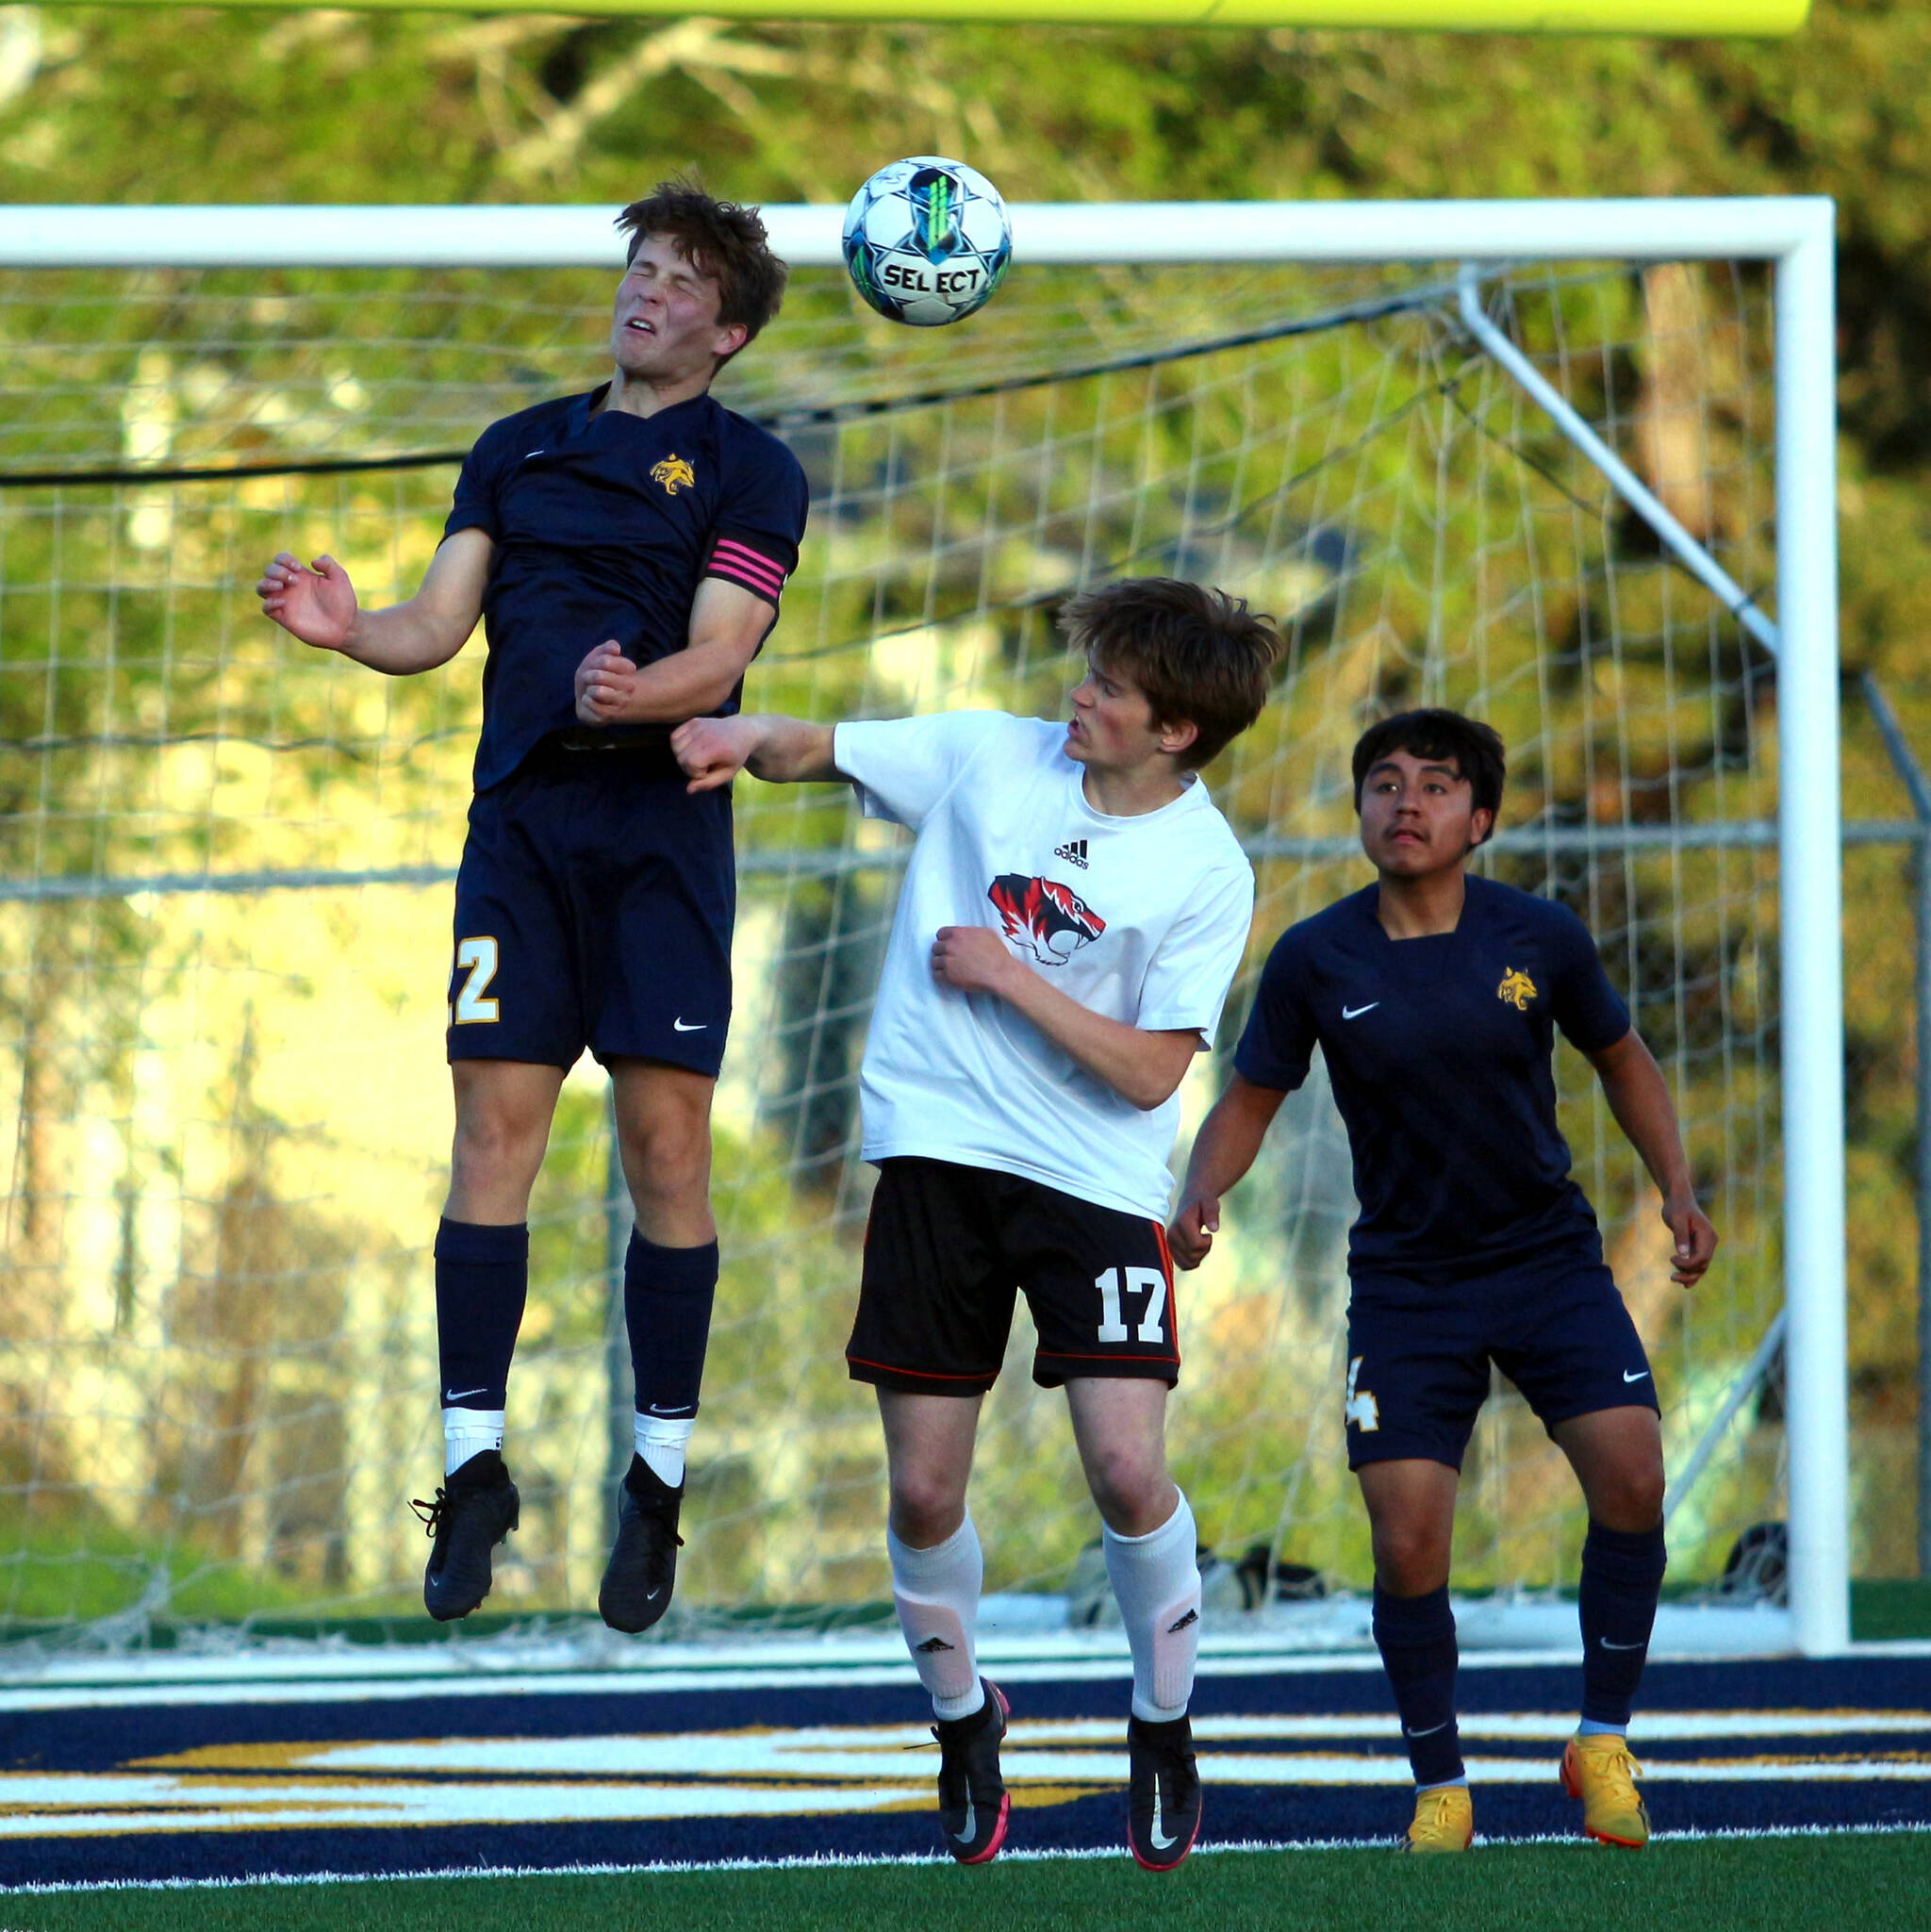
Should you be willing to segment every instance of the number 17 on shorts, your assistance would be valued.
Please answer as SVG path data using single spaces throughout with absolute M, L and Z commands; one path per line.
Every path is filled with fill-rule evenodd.
M 1158 1267 L 1110 1267 L 1095 1279 L 1099 1296 L 1100 1315 L 1097 1338 L 1100 1343 L 1120 1344 L 1131 1339 L 1162 1346 L 1168 1341 L 1164 1326 L 1168 1290 L 1166 1275 Z M 1127 1317 L 1138 1310 L 1138 1319 L 1131 1328 Z
M 883 1159 L 867 1228 L 860 1304 L 847 1357 L 855 1379 L 915 1393 L 977 1395 L 993 1387 L 1006 1354 L 1017 1293 L 1027 1298 L 1037 1336 L 1032 1378 L 1045 1388 L 1090 1377 L 1147 1378 L 1174 1383 L 1180 1362 L 1171 1264 L 1159 1221 L 1073 1197 L 1027 1178 L 921 1156 Z

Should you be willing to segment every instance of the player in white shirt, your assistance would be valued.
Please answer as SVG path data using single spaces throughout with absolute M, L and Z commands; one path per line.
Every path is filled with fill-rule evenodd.
M 1037 1331 L 1034 1381 L 1064 1388 L 1133 1659 L 1129 1844 L 1143 1867 L 1172 1870 L 1197 1841 L 1201 1805 L 1187 1715 L 1200 1618 L 1195 1519 L 1165 1468 L 1164 1404 L 1180 1362 L 1164 1228 L 1181 1077 L 1213 1033 L 1252 922 L 1252 868 L 1195 773 L 1260 714 L 1280 642 L 1269 622 L 1223 594 L 1168 579 L 1135 579 L 1073 599 L 1061 623 L 1088 664 L 1066 725 L 981 711 L 825 726 L 773 716 L 691 720 L 670 741 L 696 790 L 724 784 L 741 768 L 771 782 L 848 780 L 866 809 L 916 833 L 888 948 L 861 1075 L 865 1157 L 880 1166 L 849 1360 L 850 1376 L 876 1386 L 890 1467 L 889 1550 L 900 1627 L 938 1720 L 940 1818 L 955 1860 L 987 1862 L 1005 1840 L 1009 1803 L 998 1764 L 1007 1702 L 977 1671 L 973 1634 L 983 1564 L 966 1500 L 979 1412 L 1004 1357 L 1016 1290 L 1024 1290 Z

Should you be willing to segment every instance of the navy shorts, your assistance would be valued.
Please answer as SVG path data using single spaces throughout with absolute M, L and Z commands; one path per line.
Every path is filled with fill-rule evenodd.
M 663 1062 L 716 1077 L 724 1052 L 731 1011 L 730 949 L 736 900 L 729 788 L 694 795 L 662 746 L 579 751 L 539 747 L 509 779 L 475 796 L 456 886 L 454 965 L 449 992 L 448 1058 L 524 1061 L 569 1068 L 587 1048 L 601 1062 L 629 1056 Z
M 907 1393 L 975 1396 L 992 1388 L 1002 1365 L 1018 1291 L 1025 1292 L 1037 1333 L 1032 1380 L 1048 1389 L 1074 1378 L 1144 1378 L 1177 1382 L 1180 1362 L 1171 1264 L 1161 1222 L 1086 1201 L 1029 1179 L 937 1160 L 901 1156 L 883 1160 L 867 1226 L 859 1309 L 846 1358 L 852 1379 Z
M 1517 1387 L 1546 1429 L 1581 1415 L 1635 1405 L 1659 1410 L 1650 1363 L 1609 1270 L 1598 1259 L 1547 1258 L 1470 1280 L 1430 1285 L 1383 1275 L 1356 1277 L 1349 1308 L 1345 1422 L 1350 1469 L 1379 1461 L 1425 1459 L 1459 1469 L 1478 1412 L 1490 1390 L 1492 1362 Z

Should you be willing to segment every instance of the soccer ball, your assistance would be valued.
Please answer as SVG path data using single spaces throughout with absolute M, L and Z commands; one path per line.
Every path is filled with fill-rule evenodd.
M 852 198 L 843 227 L 843 252 L 851 279 L 868 305 L 892 320 L 922 327 L 950 323 L 975 313 L 990 298 L 1006 272 L 1011 253 L 1010 228 L 1004 203 L 995 187 L 972 167 L 942 157 L 917 157 L 895 161 L 873 174 Z

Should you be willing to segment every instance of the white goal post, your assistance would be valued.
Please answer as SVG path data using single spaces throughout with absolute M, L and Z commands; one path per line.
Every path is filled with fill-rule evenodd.
M 1790 1557 L 1789 1643 L 1807 1655 L 1833 1654 L 1848 1644 L 1850 1543 L 1835 446 L 1834 208 L 1824 198 L 1347 204 L 1016 205 L 1011 209 L 1017 266 L 1273 263 L 1758 262 L 1774 268 L 1775 760 L 1780 886 L 1782 1205 Z M 0 208 L 0 269 L 220 268 L 611 268 L 613 210 L 600 206 L 114 206 Z M 790 205 L 763 210 L 776 252 L 800 268 L 838 265 L 841 209 Z

